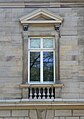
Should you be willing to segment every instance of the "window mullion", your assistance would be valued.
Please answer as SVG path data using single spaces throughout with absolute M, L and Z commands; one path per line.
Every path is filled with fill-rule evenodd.
M 40 80 L 42 84 L 43 82 L 43 50 L 42 52 L 43 46 L 43 38 L 40 38 L 41 42 L 41 64 L 40 68 L 41 70 L 40 77 L 41 75 Z
M 43 82 L 43 51 L 41 51 L 41 67 L 40 65 L 41 72 L 40 74 L 41 78 L 40 76 L 41 82 L 42 84 Z

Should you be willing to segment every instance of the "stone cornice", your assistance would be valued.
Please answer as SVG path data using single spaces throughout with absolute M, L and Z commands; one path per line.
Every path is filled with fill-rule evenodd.
M 50 100 L 36 101 L 34 100 L 30 101 L 27 99 L 19 99 L 15 100 L 0 100 L 0 109 L 84 109 L 84 100 L 80 99 L 76 100 L 78 99 L 58 99 L 52 100 L 48 101 Z
M 6 2 L 8 1 L 4 2 L 0 1 L 0 7 L 4 7 L 2 8 L 6 7 L 10 7 L 8 8 L 15 7 L 20 7 L 24 8 L 27 7 L 25 8 L 30 7 L 28 8 L 32 7 L 30 8 L 36 7 L 41 8 L 42 7 L 43 8 L 48 7 L 52 8 L 53 7 L 66 7 L 64 8 L 71 7 L 84 7 L 84 0 L 79 1 L 79 0 L 70 1 L 70 0 L 69 1 L 67 0 L 62 1 L 62 0 L 59 2 L 53 2 L 55 1 L 50 2 L 46 1 L 48 2 L 44 1 L 46 2 L 38 1 L 39 2 L 26 1 L 19 1 L 15 2 L 17 1 L 13 2 L 15 1 L 10 2 Z
M 56 0 L 0 0 L 0 2 L 5 3 L 22 3 L 20 2 L 29 3 L 41 3 L 39 2 L 46 3 L 54 3 L 52 2 L 56 3 L 55 2 L 59 3 L 63 2 L 61 3 L 80 3 L 84 2 L 84 0 L 58 0 L 60 1 Z

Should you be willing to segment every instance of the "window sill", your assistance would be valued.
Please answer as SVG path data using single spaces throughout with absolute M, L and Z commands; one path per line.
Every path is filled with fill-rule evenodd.
M 32 89 L 32 87 L 36 88 L 40 88 L 43 87 L 44 88 L 49 87 L 60 88 L 64 87 L 64 84 L 20 84 L 19 87 L 22 88 L 27 88 L 31 87 Z

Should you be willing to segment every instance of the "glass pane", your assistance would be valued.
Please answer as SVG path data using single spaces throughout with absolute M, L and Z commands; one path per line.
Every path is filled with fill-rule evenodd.
M 38 38 L 31 38 L 30 41 L 30 48 L 40 48 L 40 39 Z
M 30 81 L 40 81 L 40 52 L 30 52 Z
M 51 38 L 44 38 L 43 41 L 43 48 L 53 48 L 53 39 Z
M 54 62 L 53 59 L 53 52 L 43 52 L 43 80 L 46 81 L 53 81 L 54 77 L 54 73 L 53 68 L 54 70 L 53 66 Z

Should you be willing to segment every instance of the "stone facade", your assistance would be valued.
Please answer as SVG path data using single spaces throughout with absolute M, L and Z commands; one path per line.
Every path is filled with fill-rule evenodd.
M 84 119 L 84 110 L 0 110 L 0 119 Z
M 33 1 L 35 0 L 23 0 L 25 1 L 19 0 L 0 0 L 0 119 L 84 119 L 84 0 L 79 1 L 79 0 L 70 1 L 64 0 L 59 0 L 61 1 L 55 0 L 49 0 L 43 1 L 39 0 Z M 23 94 L 28 89 L 24 89 L 25 91 L 24 91 L 20 88 L 20 84 L 22 84 L 23 80 L 23 51 L 23 27 L 21 23 L 20 22 L 20 18 L 25 15 L 30 13 L 38 9 L 39 7 L 43 9 L 47 10 L 58 16 L 62 17 L 64 20 L 62 24 L 61 23 L 59 38 L 59 44 L 60 72 L 60 82 L 65 85 L 62 87 L 60 97 L 55 100 L 50 100 L 51 104 L 55 103 L 53 104 L 55 105 L 49 108 L 50 104 L 48 104 L 49 100 L 45 103 L 43 109 L 40 109 L 38 105 L 34 105 L 34 109 L 30 107 L 32 107 L 33 101 L 27 100 L 24 99 L 25 105 L 27 105 L 27 107 L 23 107 L 23 102 L 21 103 L 20 104 L 21 100 L 18 103 L 18 100 L 14 103 L 10 104 L 11 101 L 16 99 L 22 99 Z M 48 31 L 48 34 L 53 34 L 53 32 L 51 33 L 52 28 L 50 27 L 45 29 L 49 30 Z M 32 36 L 34 33 L 32 29 L 32 28 L 28 28 L 30 29 Z M 74 102 L 76 102 L 78 106 L 74 107 L 74 106 Z M 4 100 L 8 100 L 8 102 L 4 104 Z M 70 108 L 70 104 L 67 102 L 71 102 L 72 106 Z M 26 92 L 25 94 L 25 98 L 28 96 Z M 58 108 L 58 103 L 60 100 L 60 105 Z M 39 30 L 40 34 L 43 32 Z M 45 104 L 47 105 L 47 108 L 45 108 Z M 44 103 L 40 101 L 40 104 Z M 37 34 L 38 36 L 38 32 L 36 30 Z M 45 31 L 42 33 L 45 34 Z M 80 102 L 81 104 L 77 103 Z
M 83 20 L 83 8 L 46 8 L 50 11 L 57 15 L 61 16 L 64 20 L 63 24 L 61 25 L 60 32 L 61 37 L 60 40 L 60 79 L 63 84 L 64 84 L 64 88 L 62 89 L 62 93 L 61 98 L 82 99 L 84 98 L 83 83 L 84 83 L 83 79 L 84 77 L 83 64 L 83 49 L 84 51 L 83 44 L 83 36 L 84 38 L 83 31 L 84 27 Z M 20 17 L 24 16 L 24 14 L 27 14 L 37 9 L 38 8 L 4 8 L 0 8 L 1 9 L 0 16 L 0 80 L 0 99 L 1 99 L 21 98 L 21 90 L 19 87 L 19 86 L 22 82 L 22 73 L 23 73 L 22 69 L 23 59 L 22 60 L 23 52 L 23 48 L 22 41 L 23 43 L 22 32 L 22 27 L 19 21 Z

